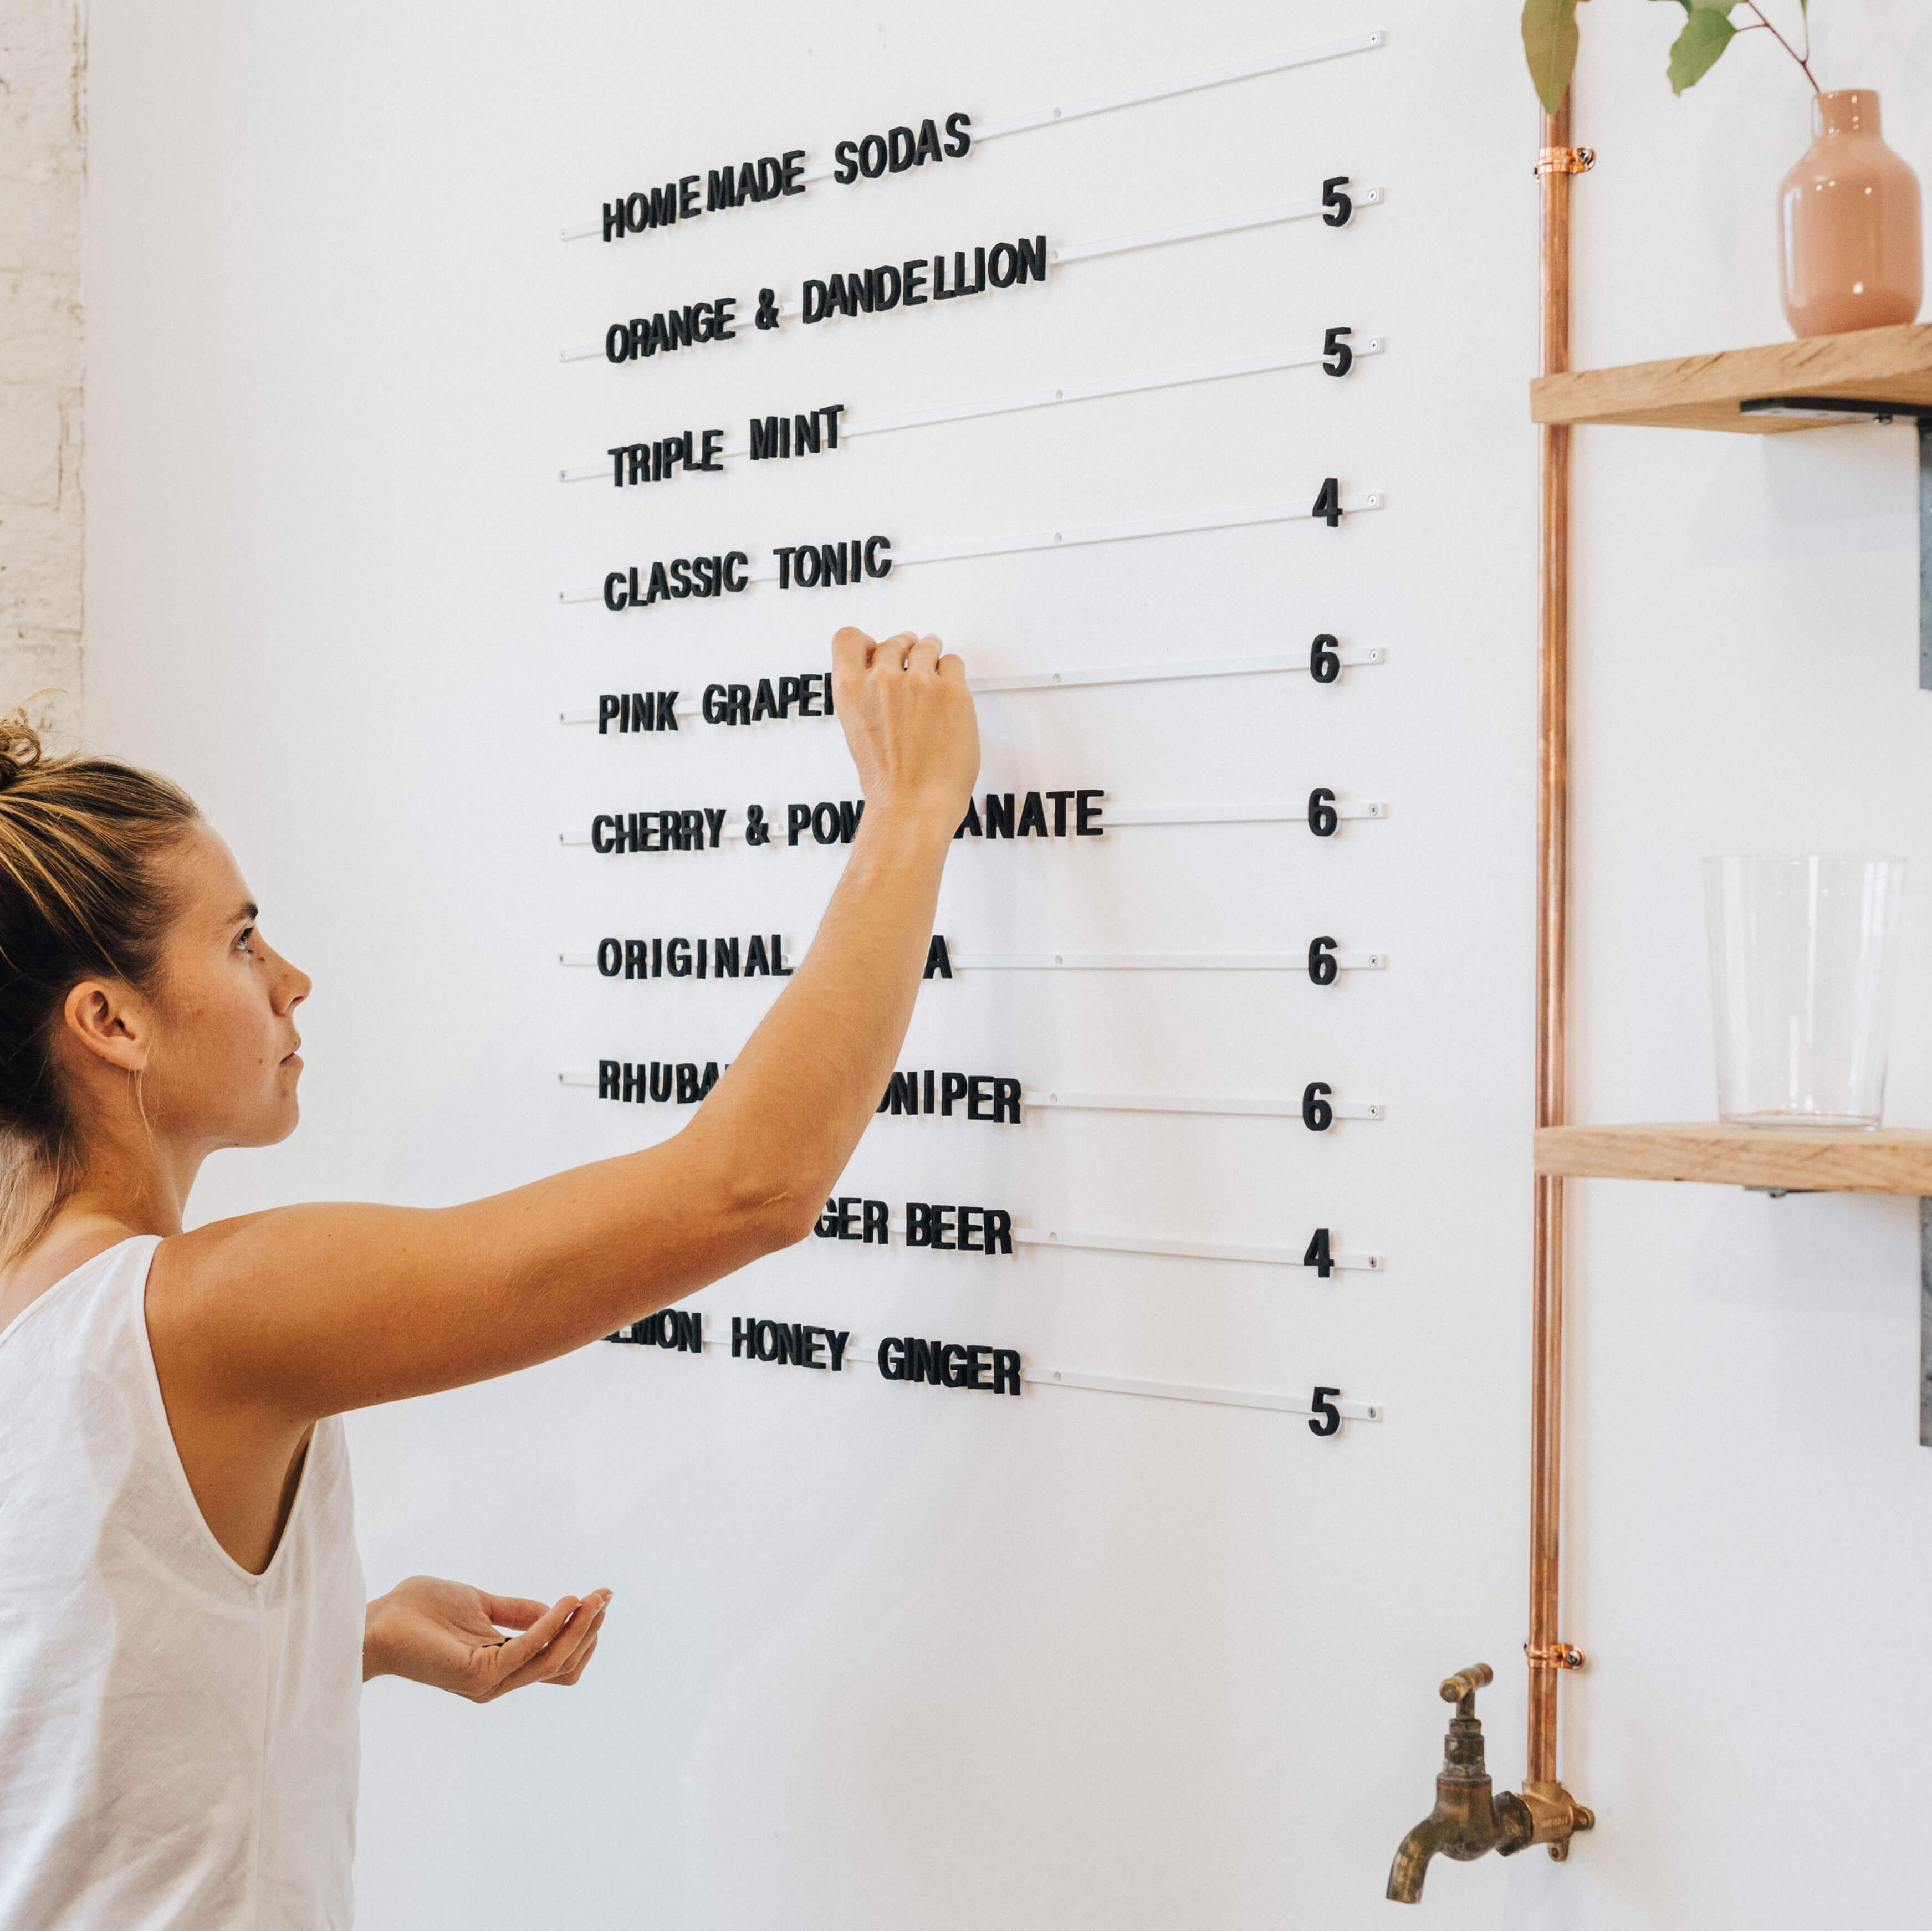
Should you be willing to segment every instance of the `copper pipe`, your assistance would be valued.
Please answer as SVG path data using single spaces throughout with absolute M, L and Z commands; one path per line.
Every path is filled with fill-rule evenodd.
M 1487 1666 L 1478 1666 L 1442 1685 L 1442 1695 L 1459 1703 L 1431 1815 L 1403 1839 L 1391 1870 L 1386 1895 L 1395 1902 L 1418 1903 L 1430 1860 L 1438 1855 L 1466 1861 L 1496 1849 L 1505 1857 L 1539 1843 L 1556 1859 L 1567 1858 L 1574 1834 L 1594 1828 L 1595 1816 L 1564 1790 L 1557 1776 L 1557 1684 L 1562 1671 L 1583 1666 L 1582 1653 L 1558 1638 L 1564 1204 L 1559 1178 L 1540 1176 L 1534 1182 L 1530 1621 L 1527 1772 L 1519 1794 L 1492 1794 L 1474 1709 L 1474 1690 L 1493 1680 Z M 1566 427 L 1539 428 L 1539 676 L 1535 1118 L 1538 1126 L 1563 1123 L 1566 1109 L 1568 436 Z M 1572 173 L 1592 166 L 1594 156 L 1570 147 L 1568 97 L 1546 118 L 1538 172 L 1541 188 L 1540 370 L 1547 375 L 1568 367 L 1570 194 Z
M 1538 1126 L 1563 1123 L 1566 1111 L 1567 878 L 1569 430 L 1549 424 L 1539 428 L 1539 688 L 1536 1118 Z M 1526 1783 L 1549 1787 L 1557 1783 L 1557 1687 L 1560 1672 L 1546 1663 L 1558 1643 L 1564 1273 L 1562 1181 L 1548 1176 L 1535 1180 L 1534 1222 L 1529 1640 L 1531 1654 Z M 1570 172 L 1550 166 L 1540 171 L 1540 373 L 1562 373 L 1569 366 Z M 1545 150 L 1570 146 L 1570 99 L 1567 94 L 1544 129 Z

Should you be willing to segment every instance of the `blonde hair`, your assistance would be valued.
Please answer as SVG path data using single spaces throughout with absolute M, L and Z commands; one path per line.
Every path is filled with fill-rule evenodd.
M 0 718 L 0 1264 L 12 1260 L 38 1238 L 76 1183 L 80 1166 L 76 1125 L 58 1077 L 52 1050 L 66 995 L 80 980 L 98 976 L 150 990 L 155 979 L 162 938 L 176 910 L 153 862 L 200 817 L 192 799 L 164 778 L 92 756 L 48 756 L 22 708 Z

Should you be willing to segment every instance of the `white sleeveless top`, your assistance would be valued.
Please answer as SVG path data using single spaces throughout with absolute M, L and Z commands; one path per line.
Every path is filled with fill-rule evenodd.
M 281 1542 L 265 1574 L 251 1576 L 223 1551 L 202 1520 L 175 1450 L 153 1364 L 144 1312 L 145 1284 L 158 1238 L 125 1240 L 64 1277 L 0 1330 L 0 1931 L 334 1931 L 350 1926 L 364 1597 L 342 1425 L 333 1417 L 317 1424 Z

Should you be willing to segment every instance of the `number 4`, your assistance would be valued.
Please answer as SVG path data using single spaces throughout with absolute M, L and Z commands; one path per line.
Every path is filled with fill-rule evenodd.
M 1303 1265 L 1315 1267 L 1319 1278 L 1325 1279 L 1333 1277 L 1334 1265 L 1330 1243 L 1330 1231 L 1327 1226 L 1316 1228 L 1304 1255 Z
M 1310 514 L 1316 518 L 1324 521 L 1330 529 L 1337 527 L 1344 514 L 1340 496 L 1338 478 L 1330 476 L 1324 479 Z

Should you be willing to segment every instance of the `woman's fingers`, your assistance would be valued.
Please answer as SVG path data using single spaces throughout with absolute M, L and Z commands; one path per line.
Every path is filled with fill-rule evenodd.
M 592 1639 L 609 1598 L 607 1592 L 600 1603 L 595 1597 L 580 1602 L 572 1598 L 573 1610 L 549 1636 L 545 1648 L 520 1660 L 520 1666 L 510 1671 L 498 1686 L 498 1693 L 531 1683 L 549 1679 L 569 1666 L 585 1642 Z
M 492 1695 L 515 1681 L 522 1672 L 541 1660 L 546 1648 L 562 1631 L 580 1605 L 578 1599 L 568 1596 L 560 1600 L 521 1633 L 486 1653 L 489 1677 L 495 1680 L 490 1692 Z
M 976 730 L 962 661 L 946 656 L 941 639 L 903 630 L 876 643 L 862 631 L 848 626 L 834 637 L 838 715 L 862 790 L 876 813 L 889 811 L 901 799 L 922 810 L 963 811 L 979 762 Z
M 868 667 L 878 645 L 868 634 L 855 626 L 844 626 L 835 634 L 832 643 L 834 673 L 844 677 L 855 676 Z
M 580 1632 L 573 1630 L 552 1648 L 552 1666 L 544 1679 L 552 1682 L 574 1681 L 586 1663 L 600 1636 L 604 1611 L 600 1608 L 585 1624 Z
M 597 1648 L 598 1637 L 593 1635 L 568 1672 L 548 1679 L 551 1683 L 560 1687 L 572 1687 L 578 1682 Z
M 496 1596 L 480 1592 L 482 1609 L 491 1623 L 500 1628 L 527 1630 L 547 1612 L 549 1606 L 541 1601 Z

